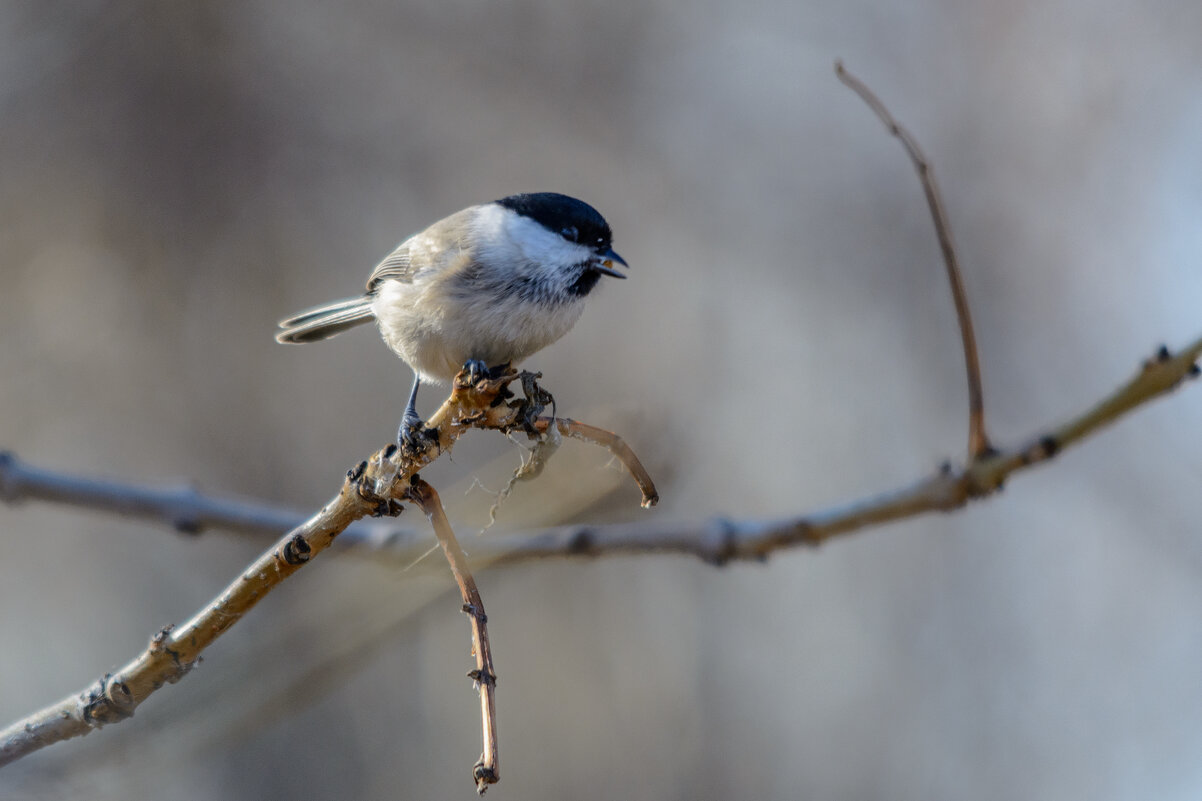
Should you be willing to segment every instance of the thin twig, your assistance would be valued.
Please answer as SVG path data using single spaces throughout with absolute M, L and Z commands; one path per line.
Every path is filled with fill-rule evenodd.
M 468 674 L 473 680 L 480 695 L 483 733 L 483 748 L 481 758 L 473 768 L 478 793 L 482 795 L 488 786 L 499 781 L 499 760 L 495 703 L 496 677 L 487 630 L 487 617 L 481 597 L 469 567 L 467 559 L 454 534 L 436 491 L 424 481 L 415 480 L 409 489 L 408 498 L 422 509 L 430 521 L 450 566 L 464 602 L 463 610 L 470 618 L 476 668 Z
M 970 460 L 987 455 L 991 448 L 985 425 L 984 402 L 980 362 L 966 293 L 946 212 L 933 174 L 933 170 L 912 134 L 898 123 L 879 98 L 857 78 L 846 71 L 841 61 L 837 61 L 835 67 L 838 78 L 861 97 L 882 121 L 890 133 L 901 142 L 919 175 L 930 212 L 933 219 L 954 301 L 962 339 L 968 386 L 969 416 L 969 441 L 968 452 Z
M 615 433 L 568 418 L 557 417 L 553 418 L 542 417 L 535 420 L 534 427 L 540 432 L 546 432 L 553 419 L 560 434 L 604 447 L 624 466 L 638 485 L 643 496 L 641 504 L 645 509 L 655 506 L 659 500 L 658 492 L 649 474 L 643 466 L 635 453 L 623 439 Z

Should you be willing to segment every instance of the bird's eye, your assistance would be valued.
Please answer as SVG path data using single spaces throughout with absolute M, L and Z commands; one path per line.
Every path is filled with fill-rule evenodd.
M 561 235 L 566 239 L 573 242 L 576 242 L 578 237 L 578 230 L 573 226 L 569 226 L 561 229 Z

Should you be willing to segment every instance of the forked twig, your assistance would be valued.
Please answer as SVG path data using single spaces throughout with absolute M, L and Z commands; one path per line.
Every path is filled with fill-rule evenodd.
M 933 170 L 912 134 L 898 123 L 879 98 L 857 78 L 846 71 L 841 61 L 836 61 L 835 70 L 839 80 L 853 90 L 878 116 L 891 134 L 901 142 L 919 175 L 930 212 L 933 219 L 953 297 L 962 340 L 968 385 L 969 419 L 969 461 L 985 456 L 991 452 L 991 444 L 986 432 L 981 370 L 969 306 L 949 223 L 938 188 L 933 175 Z
M 472 774 L 480 792 L 498 779 L 495 707 L 495 677 L 480 596 L 434 490 L 418 478 L 418 472 L 452 447 L 458 437 L 474 427 L 504 431 L 532 428 L 529 401 L 503 402 L 512 395 L 506 387 L 520 375 L 510 371 L 470 384 L 463 375 L 457 377 L 451 396 L 427 422 L 431 446 L 420 453 L 402 452 L 392 444 L 350 470 L 338 495 L 313 517 L 291 531 L 255 561 L 215 599 L 180 628 L 166 627 L 155 635 L 146 651 L 116 672 L 104 676 L 93 685 L 19 721 L 0 732 L 0 767 L 50 744 L 69 739 L 132 716 L 136 707 L 163 685 L 180 680 L 199 660 L 201 653 L 276 586 L 326 548 L 354 521 L 365 516 L 396 516 L 404 499 L 420 506 L 432 522 L 471 615 L 477 667 L 471 674 L 480 686 L 484 751 Z M 617 451 L 638 478 L 647 505 L 659 497 L 634 454 L 617 438 L 600 438 L 599 429 L 586 428 L 585 436 Z M 0 470 L 0 496 L 11 500 L 19 494 Z M 163 509 L 153 505 L 136 511 L 162 517 Z M 538 388 L 527 375 L 522 383 Z

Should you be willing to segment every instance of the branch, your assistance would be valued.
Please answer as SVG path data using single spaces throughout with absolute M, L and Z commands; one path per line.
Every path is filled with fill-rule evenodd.
M 839 80 L 856 92 L 881 120 L 891 134 L 901 142 L 919 175 L 936 231 L 950 284 L 962 339 L 968 386 L 969 414 L 969 458 L 973 459 L 987 455 L 991 447 L 985 428 L 984 405 L 980 362 L 966 292 L 960 271 L 947 215 L 933 174 L 933 170 L 912 134 L 897 122 L 879 98 L 857 78 L 846 71 L 841 61 L 836 61 L 835 70 Z
M 418 471 L 434 461 L 470 428 L 493 429 L 508 433 L 518 428 L 537 433 L 537 415 L 550 398 L 535 382 L 536 376 L 510 370 L 470 385 L 462 375 L 457 377 L 450 397 L 428 421 L 425 433 L 432 445 L 417 453 L 390 445 L 349 471 L 338 495 L 319 512 L 287 534 L 243 571 L 219 596 L 178 629 L 166 627 L 153 637 L 147 650 L 115 673 L 105 675 L 91 686 L 0 731 L 0 767 L 46 746 L 128 718 L 156 689 L 182 679 L 200 659 L 201 653 L 281 582 L 329 546 L 353 521 L 368 515 L 397 516 L 403 499 L 421 507 L 433 524 L 471 614 L 477 666 L 471 675 L 480 685 L 485 750 L 473 773 L 480 793 L 498 778 L 495 713 L 495 677 L 480 596 L 435 492 L 418 478 Z M 635 456 L 617 437 L 600 438 L 597 429 L 566 421 L 566 431 L 602 441 L 632 468 L 644 491 L 645 506 L 656 502 L 656 490 Z M 163 517 L 162 504 L 128 504 L 126 510 Z M 507 385 L 520 377 L 527 392 L 527 400 L 504 402 L 513 396 Z M 9 475 L 0 482 L 0 493 L 8 499 L 20 493 Z M 113 508 L 111 486 L 90 495 Z
M 10 503 L 32 500 L 46 501 L 165 523 L 181 533 L 197 534 L 214 527 L 245 534 L 268 534 L 277 536 L 302 524 L 305 516 L 278 508 L 248 501 L 215 499 L 202 494 L 192 486 L 168 487 L 146 487 L 88 477 L 67 475 L 28 464 L 9 451 L 0 451 L 0 500 Z
M 431 522 L 448 561 L 464 602 L 463 611 L 470 616 L 476 669 L 468 674 L 473 680 L 481 698 L 483 729 L 483 752 L 474 769 L 478 793 L 483 794 L 489 785 L 499 780 L 495 701 L 496 678 L 486 626 L 487 618 L 481 597 L 467 562 L 467 558 L 455 537 L 436 491 L 427 482 L 416 480 L 409 489 L 408 498 L 421 508 Z
M 779 521 L 642 522 L 606 525 L 579 525 L 555 527 L 531 534 L 492 534 L 472 541 L 472 559 L 478 567 L 511 564 L 544 558 L 593 557 L 654 552 L 693 555 L 718 566 L 732 559 L 762 559 L 776 549 L 818 542 L 866 527 L 935 511 L 950 511 L 994 492 L 1013 473 L 1041 463 L 1144 404 L 1175 389 L 1186 378 L 1198 375 L 1197 361 L 1202 354 L 1202 337 L 1173 354 L 1164 346 L 1126 383 L 1093 407 L 1061 425 L 1029 438 L 1024 444 L 976 458 L 958 468 L 950 466 L 910 486 L 833 508 Z M 620 453 L 630 452 L 622 440 L 607 444 L 608 433 L 565 418 L 553 420 L 562 435 L 582 437 Z M 379 553 L 409 564 L 429 551 L 428 539 L 395 538 Z M 50 471 L 27 467 L 11 456 L 8 463 L 20 477 L 28 473 L 46 477 L 47 481 L 88 479 L 62 479 Z M 638 483 L 646 481 L 646 472 L 635 458 L 629 466 Z M 9 489 L 4 459 L 0 458 L 0 498 Z M 155 492 L 142 487 L 111 484 L 116 492 Z M 538 431 L 546 431 L 552 419 L 543 417 L 534 421 Z M 111 512 L 116 506 L 106 502 L 95 507 Z M 339 536 L 340 540 L 355 530 L 354 526 Z M 46 497 L 40 494 L 23 496 L 18 490 L 17 497 Z M 211 525 L 223 525 L 214 515 Z
M 192 485 L 156 487 L 64 473 L 30 464 L 10 451 L 0 451 L 0 501 L 14 505 L 29 501 L 41 501 L 77 507 L 166 525 L 183 534 L 196 535 L 215 529 L 253 536 L 277 537 L 303 524 L 306 518 L 299 512 L 256 501 L 205 495 Z M 429 548 L 429 538 L 415 529 L 380 520 L 357 520 L 340 534 L 334 544 L 337 549 L 358 552 L 399 552 L 403 558 L 415 550 Z
M 50 744 L 89 733 L 93 729 L 131 717 L 138 706 L 160 687 L 181 680 L 199 660 L 201 653 L 270 591 L 327 547 L 350 522 L 374 511 L 382 502 L 391 513 L 391 503 L 364 493 L 383 463 L 378 453 L 370 472 L 361 471 L 349 473 L 338 495 L 313 517 L 289 533 L 256 560 L 213 601 L 178 629 L 168 626 L 155 635 L 146 651 L 114 673 L 107 674 L 89 687 L 0 731 L 0 767 Z
M 959 468 L 948 465 L 937 473 L 910 486 L 833 508 L 779 521 L 642 522 L 606 525 L 580 525 L 555 527 L 532 534 L 489 535 L 472 541 L 472 558 L 477 566 L 506 565 L 544 558 L 591 557 L 654 552 L 693 555 L 718 566 L 732 559 L 762 559 L 777 549 L 818 542 L 863 528 L 934 511 L 950 511 L 994 492 L 1012 474 L 1045 461 L 1144 404 L 1175 389 L 1184 379 L 1198 375 L 1196 363 L 1202 354 L 1201 337 L 1174 354 L 1163 346 L 1131 379 L 1093 407 L 1061 425 L 1029 438 L 1024 444 L 975 458 Z M 632 459 L 628 446 L 613 435 L 566 418 L 553 419 L 561 434 L 582 437 Z M 428 539 L 395 539 L 383 553 L 409 564 L 430 550 Z M 16 465 L 21 476 L 27 471 L 56 481 L 54 472 L 25 467 L 12 456 L 8 465 Z M 636 457 L 628 466 L 640 485 L 649 479 Z M 8 488 L 4 459 L 0 458 L 0 497 Z M 542 416 L 533 423 L 539 431 L 545 431 L 553 420 Z M 657 498 L 653 486 L 644 490 L 644 504 Z M 139 492 L 152 490 L 113 484 L 113 488 Z M 97 508 L 110 511 L 115 507 L 107 502 Z
M 817 545 L 833 537 L 869 527 L 933 512 L 950 512 L 997 492 L 1011 475 L 1048 460 L 1144 404 L 1173 390 L 1187 378 L 1199 376 L 1197 362 L 1202 355 L 1202 336 L 1173 355 L 1164 345 L 1131 379 L 1097 404 L 1065 423 L 1037 434 L 1021 445 L 980 456 L 959 467 L 947 464 L 933 475 L 902 488 L 844 505 L 800 516 L 774 520 L 729 521 L 722 518 L 705 523 L 636 523 L 602 526 L 581 525 L 555 528 L 532 536 L 487 537 L 472 547 L 475 564 L 509 564 L 539 558 L 574 556 L 593 557 L 654 552 L 694 555 L 713 565 L 723 565 L 732 560 L 763 560 L 777 550 L 803 545 Z
M 300 513 L 254 501 L 207 496 L 192 486 L 158 487 L 125 483 L 92 477 L 67 474 L 29 464 L 10 451 L 0 451 L 0 501 L 12 504 L 33 500 L 67 505 L 165 524 L 184 534 L 197 535 L 215 528 L 255 536 L 278 536 L 301 525 L 305 519 Z M 357 520 L 339 535 L 336 546 L 361 552 L 380 552 L 407 561 L 426 551 L 431 541 L 414 529 L 380 521 Z M 614 433 L 567 418 L 553 418 L 558 433 L 604 447 L 623 464 L 639 486 L 644 507 L 654 506 L 659 498 L 652 479 L 629 446 Z M 547 432 L 552 418 L 536 418 L 534 425 L 539 434 Z
M 606 447 L 626 466 L 642 490 L 644 507 L 656 504 L 659 494 L 634 453 L 614 434 L 568 419 L 538 416 L 551 399 L 528 373 L 520 375 L 527 400 L 505 403 L 512 395 L 507 386 L 519 376 L 512 371 L 468 385 L 458 376 L 451 396 L 428 421 L 431 447 L 421 453 L 400 452 L 392 445 L 350 470 L 338 496 L 318 513 L 283 537 L 212 602 L 176 631 L 169 627 L 156 634 L 145 652 L 115 673 L 0 732 L 0 766 L 47 745 L 131 716 L 135 708 L 160 686 L 180 680 L 195 665 L 203 651 L 276 585 L 332 543 L 352 522 L 368 514 L 395 516 L 401 499 L 417 504 L 428 515 L 450 564 L 471 619 L 476 667 L 470 674 L 480 689 L 484 748 L 473 774 L 480 792 L 497 779 L 495 679 L 483 605 L 463 553 L 448 524 L 438 496 L 417 474 L 469 429 L 522 430 L 535 437 L 552 430 Z M 472 547 L 477 564 L 511 563 L 535 558 L 661 552 L 692 554 L 718 566 L 733 560 L 763 560 L 778 549 L 822 542 L 841 534 L 934 511 L 950 511 L 997 492 L 1011 474 L 1048 460 L 1144 403 L 1169 392 L 1199 372 L 1202 337 L 1173 355 L 1164 345 L 1125 385 L 1074 419 L 1005 451 L 993 449 L 986 434 L 979 364 L 966 298 L 944 209 L 929 166 L 912 136 L 898 125 L 877 98 L 838 64 L 837 75 L 866 101 L 904 145 L 921 178 L 940 242 L 959 318 L 969 385 L 970 429 L 968 462 L 959 468 L 948 463 L 934 475 L 902 489 L 840 507 L 782 520 L 703 523 L 564 527 L 532 536 L 488 537 Z M 250 504 L 210 501 L 192 490 L 154 490 L 59 476 L 22 465 L 10 454 L 0 454 L 0 498 L 10 501 L 33 497 L 165 520 L 181 531 L 197 531 L 212 525 L 259 531 L 285 524 L 285 513 Z M 420 557 L 426 546 L 409 544 L 396 549 L 408 557 Z

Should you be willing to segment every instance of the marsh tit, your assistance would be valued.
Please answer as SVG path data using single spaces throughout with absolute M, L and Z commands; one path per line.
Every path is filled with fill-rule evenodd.
M 463 368 L 474 377 L 500 365 L 514 365 L 564 336 L 580 316 L 584 300 L 603 276 L 626 278 L 614 265 L 628 265 L 612 248 L 611 228 L 599 212 L 581 200 L 553 192 L 514 195 L 459 211 L 401 242 L 371 273 L 364 295 L 307 310 L 280 322 L 279 342 L 300 344 L 323 340 L 374 319 L 386 344 L 414 370 L 415 378 L 398 434 L 399 443 L 420 449 L 422 422 L 416 411 L 416 394 L 422 382 L 447 383 Z

